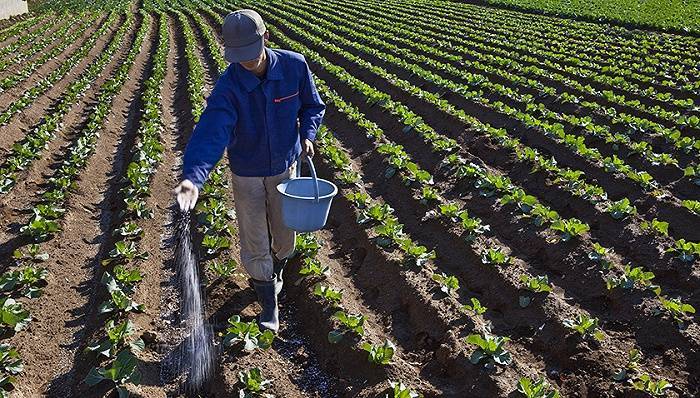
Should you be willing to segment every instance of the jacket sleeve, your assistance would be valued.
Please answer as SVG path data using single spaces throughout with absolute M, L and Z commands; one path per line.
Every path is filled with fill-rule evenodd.
M 312 141 L 316 138 L 316 133 L 322 122 L 326 107 L 317 90 L 310 70 L 304 58 L 303 65 L 304 70 L 302 73 L 302 79 L 300 91 L 301 107 L 299 112 L 300 134 L 301 139 L 308 139 Z
M 221 158 L 234 130 L 238 116 L 231 91 L 227 84 L 224 84 L 224 75 L 216 84 L 207 101 L 207 105 L 195 127 L 185 150 L 183 164 L 183 179 L 188 179 L 201 189 L 209 174 Z

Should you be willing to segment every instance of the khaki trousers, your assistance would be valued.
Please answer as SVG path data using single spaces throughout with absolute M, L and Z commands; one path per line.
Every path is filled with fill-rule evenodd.
M 232 184 L 236 215 L 239 227 L 240 249 L 241 263 L 252 278 L 261 281 L 269 281 L 273 279 L 273 255 L 281 260 L 289 256 L 293 253 L 295 245 L 295 232 L 284 225 L 281 210 L 281 197 L 276 188 L 278 183 L 294 175 L 296 163 L 287 170 L 279 175 L 267 177 L 245 177 L 233 175 Z

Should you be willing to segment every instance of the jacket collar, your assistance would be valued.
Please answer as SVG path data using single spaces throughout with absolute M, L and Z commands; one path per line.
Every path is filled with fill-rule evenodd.
M 279 57 L 275 52 L 267 47 L 265 47 L 266 54 L 268 59 L 267 74 L 267 80 L 279 80 L 283 79 L 283 72 Z M 235 63 L 235 67 L 239 78 L 247 92 L 251 92 L 260 84 L 261 80 L 251 72 L 242 67 L 239 63 Z

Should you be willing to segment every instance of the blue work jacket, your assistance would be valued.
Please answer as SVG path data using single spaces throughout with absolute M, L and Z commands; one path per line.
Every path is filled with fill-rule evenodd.
M 318 93 L 303 55 L 290 51 L 266 48 L 268 63 L 266 76 L 260 79 L 237 63 L 232 63 L 217 81 L 207 101 L 207 105 L 198 122 L 186 147 L 183 164 L 183 179 L 188 179 L 201 189 L 211 170 L 221 158 L 226 147 L 230 165 L 234 174 L 241 176 L 272 176 L 282 173 L 299 157 L 301 150 L 300 139 L 314 140 L 325 111 L 325 106 Z

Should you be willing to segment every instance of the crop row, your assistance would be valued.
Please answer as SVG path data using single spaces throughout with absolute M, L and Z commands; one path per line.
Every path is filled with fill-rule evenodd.
M 512 89 L 499 84 L 490 83 L 485 76 L 465 72 L 461 69 L 448 64 L 437 62 L 433 59 L 415 54 L 403 48 L 397 47 L 376 39 L 376 35 L 383 35 L 371 29 L 372 34 L 363 34 L 358 32 L 361 28 L 352 23 L 344 22 L 354 26 L 350 28 L 339 27 L 339 23 L 334 23 L 327 21 L 333 15 L 323 13 L 323 19 L 302 11 L 297 11 L 303 13 L 303 17 L 321 26 L 326 26 L 330 29 L 342 29 L 344 36 L 354 37 L 356 41 L 364 43 L 375 44 L 374 48 L 383 47 L 406 59 L 413 59 L 417 63 L 431 65 L 434 69 L 442 71 L 478 87 L 483 88 L 490 88 L 493 93 L 504 93 L 522 104 L 527 104 L 527 111 L 534 111 L 546 117 L 551 121 L 587 127 L 585 131 L 589 131 L 605 140 L 604 148 L 611 142 L 617 144 L 623 143 L 631 146 L 638 145 L 627 136 L 620 134 L 612 134 L 606 126 L 597 125 L 588 118 L 579 118 L 568 114 L 552 112 L 541 103 L 536 102 L 531 95 L 523 95 Z M 653 153 L 648 145 L 641 148 L 641 153 L 646 156 L 652 164 L 678 162 L 671 155 Z M 421 50 L 440 54 L 443 57 L 448 58 L 448 55 L 433 47 L 421 46 Z M 453 84 L 448 86 L 455 92 L 463 93 L 467 86 Z M 484 99 L 475 94 L 472 99 L 484 103 Z M 513 80 L 520 80 L 514 76 L 506 73 Z M 293 9 L 298 10 L 298 6 Z
M 407 167 L 408 173 L 411 177 L 407 177 L 409 181 L 415 181 L 421 178 L 417 176 L 423 175 L 423 178 L 429 178 L 429 175 L 426 175 L 425 173 L 415 169 L 416 165 L 414 163 L 411 167 L 411 163 L 409 162 Z M 394 156 L 390 162 L 394 166 L 401 163 L 396 159 L 403 156 Z M 392 228 L 387 228 L 389 229 L 388 233 L 391 233 Z M 388 149 L 393 152 L 396 148 L 394 147 L 393 149 Z M 394 227 L 392 231 L 397 231 Z M 499 257 L 498 255 L 494 254 L 495 257 Z M 278 35 L 276 33 L 276 38 Z M 289 43 L 284 43 L 287 44 Z M 372 134 L 374 133 L 369 133 Z M 342 181 L 342 176 L 341 179 Z M 383 232 L 386 233 L 388 232 Z M 386 147 L 385 148 L 386 151 Z
M 480 122 L 476 119 L 465 115 L 463 111 L 457 110 L 448 103 L 438 97 L 409 84 L 393 75 L 389 75 L 386 71 L 367 62 L 354 55 L 349 53 L 314 36 L 304 33 L 293 25 L 288 25 L 289 28 L 302 35 L 315 44 L 329 51 L 339 53 L 345 58 L 354 60 L 356 64 L 368 69 L 377 74 L 384 77 L 393 84 L 412 95 L 418 95 L 422 98 L 432 103 L 442 110 L 457 117 L 471 127 L 477 127 L 481 131 L 495 138 L 499 145 L 515 151 L 518 158 L 527 159 L 535 164 L 532 165 L 551 171 L 562 171 L 557 173 L 557 180 L 569 183 L 559 185 L 568 186 L 573 192 L 597 204 L 605 211 L 613 215 L 615 219 L 622 219 L 636 214 L 636 210 L 631 205 L 628 200 L 622 199 L 616 202 L 609 201 L 604 191 L 591 186 L 582 186 L 582 173 L 558 168 L 555 163 L 545 158 L 539 157 L 537 152 L 524 146 L 518 141 L 504 135 L 504 131 L 494 129 Z M 423 123 L 421 119 L 416 119 L 411 122 L 417 126 Z M 287 17 L 288 20 L 293 20 L 293 17 Z
M 49 22 L 41 25 L 35 29 L 27 32 L 23 34 L 18 35 L 16 40 L 10 44 L 0 49 L 0 57 L 4 58 L 8 56 L 12 53 L 17 52 L 20 48 L 26 44 L 31 42 L 41 35 L 45 35 L 47 31 L 53 28 L 60 21 L 54 19 Z
M 657 93 L 653 87 L 642 88 L 626 80 L 624 76 L 611 77 L 590 72 L 582 73 L 577 72 L 576 68 L 580 67 L 581 63 L 575 62 L 567 67 L 566 63 L 562 64 L 548 60 L 539 64 L 549 67 L 551 71 L 558 72 L 563 71 L 586 78 L 584 83 L 588 84 L 592 82 L 613 87 L 617 86 L 631 94 L 637 94 L 645 100 L 653 99 L 660 105 L 685 111 L 694 110 L 695 105 L 692 99 L 694 95 L 684 99 L 675 99 L 671 93 Z M 491 39 L 486 39 L 484 43 L 491 43 L 491 45 L 481 48 L 492 52 L 496 52 L 505 56 L 509 53 L 504 50 L 511 44 L 502 38 L 495 37 Z M 515 47 L 521 52 L 518 56 L 524 59 L 531 54 L 535 54 L 545 59 L 552 58 L 548 56 L 552 46 L 543 45 L 540 52 L 531 46 L 525 46 Z M 448 24 L 449 19 L 443 17 L 438 23 L 441 29 L 436 33 L 443 33 L 450 32 L 454 35 L 467 34 L 470 39 L 474 39 L 474 34 L 479 32 L 455 30 L 454 24 Z M 613 102 L 624 103 L 624 93 L 612 95 L 606 94 L 606 98 Z M 389 10 L 381 9 L 390 14 L 396 14 L 401 21 L 406 22 L 406 17 L 399 9 Z M 636 105 L 635 101 L 627 101 L 631 105 Z M 534 64 L 538 58 L 530 58 Z M 648 111 L 656 111 L 656 106 Z M 570 57 L 572 53 L 564 53 Z M 467 27 L 460 27 L 460 29 L 467 29 Z M 435 31 L 434 27 L 429 29 Z M 607 67 L 606 71 L 612 68 Z M 469 43 L 464 41 L 465 45 Z
M 111 61 L 117 50 L 122 44 L 127 30 L 122 29 L 117 31 L 114 38 L 95 61 L 75 80 L 66 88 L 62 95 L 54 105 L 51 112 L 43 117 L 39 124 L 29 131 L 23 139 L 13 145 L 8 156 L 0 167 L 0 194 L 5 194 L 12 190 L 22 173 L 30 167 L 33 162 L 41 157 L 43 152 L 63 127 L 62 121 L 65 116 L 75 105 L 102 72 L 107 63 Z M 95 32 L 95 38 L 101 37 L 107 33 L 113 23 L 117 18 L 118 14 L 114 13 L 99 30 Z
M 397 42 L 417 49 L 423 52 L 446 60 L 449 67 L 461 69 L 464 65 L 505 80 L 510 84 L 518 85 L 536 91 L 535 99 L 547 96 L 552 97 L 560 97 L 562 103 L 577 104 L 595 114 L 598 118 L 616 123 L 631 131 L 652 130 L 672 144 L 687 151 L 693 149 L 693 145 L 699 145 L 695 140 L 681 135 L 679 131 L 627 113 L 616 108 L 604 106 L 601 102 L 607 102 L 628 107 L 635 112 L 644 111 L 673 125 L 698 127 L 699 121 L 692 117 L 686 117 L 677 111 L 671 112 L 660 106 L 648 107 L 639 100 L 626 99 L 624 95 L 606 90 L 599 91 L 588 85 L 566 77 L 559 73 L 561 65 L 551 65 L 550 70 L 545 70 L 537 66 L 537 59 L 527 54 L 521 54 L 517 57 L 495 45 L 487 46 L 463 37 L 460 33 L 454 31 L 454 24 L 437 22 L 442 30 L 435 31 L 435 21 L 419 33 L 412 29 L 406 18 L 392 15 L 392 10 L 383 10 L 382 16 L 372 20 L 357 19 L 358 11 L 345 4 L 330 3 L 330 5 L 316 5 L 304 7 L 314 14 L 333 15 L 333 20 L 339 20 L 355 29 L 359 27 L 375 36 L 380 36 L 391 42 Z M 611 134 L 606 126 L 592 126 L 590 118 L 575 119 L 554 114 L 555 119 L 577 125 L 605 138 L 612 143 L 629 143 L 628 132 Z M 578 91 L 587 94 L 594 101 L 587 101 L 567 91 L 559 93 L 555 87 L 539 80 L 533 80 L 527 77 L 531 74 L 572 86 Z M 434 48 L 435 40 L 439 42 L 451 43 L 446 49 Z M 466 79 L 473 84 L 483 85 L 484 77 Z M 650 158 L 653 163 L 665 160 L 658 155 Z M 641 154 L 648 153 L 651 148 L 643 147 Z M 441 71 L 446 69 L 438 65 L 430 65 Z M 538 105 L 533 103 L 528 105 L 538 111 Z M 519 62 L 528 59 L 527 68 Z M 324 8 L 329 9 L 327 13 L 318 12 Z M 528 98 L 528 102 L 534 101 Z
M 25 48 L 18 51 L 14 51 L 8 56 L 0 60 L 0 71 L 3 71 L 10 66 L 25 61 L 41 51 L 45 50 L 47 46 L 55 42 L 54 36 L 58 37 L 62 37 L 70 30 L 74 28 L 74 23 L 91 17 L 86 13 L 85 15 L 75 16 L 66 20 L 59 28 L 50 35 L 48 35 L 41 40 L 35 41 Z
M 658 70 L 668 71 L 662 75 L 665 79 L 684 83 L 693 82 L 692 75 L 698 71 L 698 67 L 693 56 L 689 57 L 684 52 L 678 52 L 670 54 L 660 51 L 639 50 L 634 46 L 612 46 L 607 43 L 602 44 L 588 38 L 579 39 L 568 35 L 554 25 L 546 23 L 531 22 L 525 23 L 513 21 L 509 22 L 503 18 L 493 21 L 487 21 L 493 17 L 492 9 L 487 14 L 482 8 L 480 13 L 464 13 L 464 7 L 456 6 L 449 3 L 443 3 L 429 11 L 422 7 L 423 11 L 444 15 L 450 15 L 454 14 L 457 21 L 469 21 L 479 14 L 486 30 L 502 34 L 521 37 L 532 43 L 540 44 L 553 43 L 552 47 L 563 54 L 575 54 L 582 62 L 593 62 L 600 65 L 616 65 L 627 69 L 641 71 L 651 76 L 659 76 Z
M 598 57 L 595 61 L 585 59 L 590 43 L 574 52 L 552 45 L 552 40 L 556 43 L 568 42 L 569 38 L 560 36 L 549 40 L 525 40 L 520 32 L 515 32 L 492 25 L 485 29 L 474 23 L 461 24 L 457 31 L 470 38 L 478 36 L 477 42 L 486 43 L 490 42 L 499 43 L 505 49 L 511 49 L 523 54 L 536 54 L 543 60 L 553 60 L 562 64 L 558 69 L 594 79 L 599 76 L 598 80 L 604 84 L 621 85 L 621 88 L 637 91 L 642 89 L 636 85 L 642 83 L 648 86 L 644 89 L 649 89 L 650 85 L 663 87 L 668 85 L 670 90 L 684 90 L 689 94 L 698 89 L 692 79 L 687 83 L 677 83 L 665 80 L 659 81 L 656 68 L 643 75 L 637 71 L 649 69 L 639 65 L 632 67 L 617 65 L 618 53 L 607 50 L 610 54 L 603 58 Z M 421 10 L 420 15 L 426 14 L 426 18 L 436 18 L 438 22 L 447 22 L 443 14 L 439 14 L 421 7 L 412 11 Z M 393 2 L 392 13 L 404 14 L 403 10 L 411 11 L 411 2 L 400 5 Z M 361 3 L 367 6 L 370 13 L 377 13 L 371 9 L 386 11 L 382 5 L 375 3 Z M 670 92 L 665 92 L 664 96 L 668 101 L 671 97 Z M 653 88 L 651 92 L 657 92 Z
M 135 326 L 128 316 L 132 312 L 143 312 L 144 306 L 133 301 L 133 295 L 139 282 L 143 279 L 143 274 L 135 262 L 148 258 L 148 253 L 142 253 L 139 249 L 139 242 L 147 232 L 139 225 L 140 221 L 151 217 L 153 213 L 146 203 L 146 198 L 151 195 L 150 182 L 162 160 L 164 148 L 161 142 L 161 135 L 165 127 L 162 114 L 161 93 L 165 76 L 169 46 L 167 16 L 158 12 L 158 33 L 157 46 L 153 57 L 150 77 L 144 81 L 145 89 L 142 96 L 143 113 L 136 136 L 137 142 L 125 171 L 125 185 L 119 191 L 119 196 L 123 199 L 124 209 L 119 215 L 119 221 L 113 233 L 117 240 L 103 263 L 106 268 L 101 278 L 109 297 L 99 308 L 100 314 L 108 314 L 104 329 L 104 338 L 89 345 L 86 350 L 96 353 L 102 366 L 93 367 L 85 380 L 88 385 L 96 385 L 106 380 L 113 384 L 120 396 L 127 394 L 124 385 L 128 383 L 138 384 L 140 379 L 135 353 L 144 349 L 144 340 L 135 338 Z M 150 15 L 142 10 L 143 23 L 138 35 L 145 35 L 150 25 Z
M 37 241 L 44 241 L 51 238 L 60 228 L 57 220 L 65 213 L 62 203 L 68 190 L 73 187 L 73 182 L 70 177 L 62 175 L 70 170 L 76 170 L 72 174 L 74 180 L 81 162 L 88 156 L 90 149 L 83 146 L 82 152 L 77 152 L 75 147 L 70 159 L 65 161 L 54 177 L 49 182 L 54 188 L 44 193 L 45 201 L 36 205 L 32 210 L 34 214 L 27 225 L 21 228 L 21 232 L 29 235 Z M 29 297 L 38 296 L 41 292 L 36 288 L 45 284 L 45 280 L 48 270 L 41 268 L 28 267 L 2 276 L 11 278 L 11 286 L 21 287 Z M 4 298 L 4 308 L 9 312 L 2 319 L 12 319 L 14 324 L 13 331 L 20 331 L 31 319 L 31 315 L 11 298 Z M 39 244 L 33 243 L 23 248 L 16 249 L 13 255 L 19 264 L 46 261 L 49 255 L 42 253 Z M 0 392 L 4 397 L 6 393 L 5 388 L 10 388 L 14 380 L 14 375 L 21 371 L 22 365 L 14 351 L 10 348 L 3 353 L 9 360 L 3 364 L 16 366 L 2 369 L 3 375 L 9 377 Z M 122 29 L 122 35 L 130 29 L 133 23 L 133 17 L 128 14 Z M 106 85 L 102 93 L 101 99 L 108 99 L 110 86 Z M 99 128 L 102 120 L 92 119 L 96 124 L 90 126 L 95 129 Z M 126 79 L 126 72 L 122 72 L 121 82 Z M 126 58 L 125 65 L 129 64 L 130 59 Z M 118 89 L 118 86 L 111 86 L 112 90 Z M 78 148 L 81 142 L 88 142 L 78 140 Z
M 446 157 L 445 163 L 450 167 L 449 174 L 454 174 L 459 179 L 469 178 L 477 180 L 474 186 L 482 192 L 489 192 L 491 196 L 497 191 L 504 204 L 515 203 L 519 211 L 525 215 L 534 218 L 536 225 L 550 225 L 554 233 L 560 235 L 560 239 L 567 240 L 584 233 L 588 230 L 588 226 L 576 219 L 561 219 L 557 213 L 539 203 L 535 197 L 512 185 L 511 181 L 501 176 L 485 173 L 480 167 L 473 164 L 467 165 L 464 159 L 455 154 Z M 416 124 L 417 116 L 405 107 L 392 101 L 390 97 L 384 95 L 349 75 L 339 67 L 331 65 L 316 54 L 311 58 L 341 81 L 354 85 L 353 90 L 367 96 L 366 101 L 371 104 L 378 104 L 403 120 L 405 133 L 415 129 L 436 152 L 449 152 L 454 150 L 456 145 L 447 138 L 438 134 L 428 126 L 421 122 Z M 610 270 L 610 250 L 596 244 L 585 250 L 598 256 L 609 272 Z M 399 147 L 389 146 L 382 150 L 391 155 L 393 164 L 401 164 L 403 156 Z M 611 274 L 608 280 L 617 280 L 630 277 L 630 271 L 618 265 L 618 276 Z M 412 180 L 420 182 L 432 181 L 432 177 L 426 172 L 415 171 Z M 436 196 L 435 190 L 425 186 L 421 198 L 427 201 Z M 310 57 L 309 50 L 290 42 L 284 43 Z M 452 219 L 457 216 L 449 205 L 440 211 Z M 639 286 L 644 290 L 650 287 L 648 281 L 642 281 Z M 480 225 L 467 220 L 467 224 L 478 230 Z M 277 37 L 279 33 L 271 28 Z M 634 272 L 641 273 L 641 267 Z M 629 287 L 636 286 L 633 282 Z
M 499 101 L 491 101 L 483 95 L 481 90 L 472 88 L 468 85 L 456 83 L 418 65 L 407 62 L 404 58 L 381 52 L 380 50 L 347 39 L 285 12 L 285 17 L 290 18 L 306 28 L 317 32 L 319 37 L 325 37 L 328 42 L 337 43 L 377 58 L 391 66 L 399 67 L 412 75 L 416 75 L 442 89 L 448 90 L 463 98 L 471 103 L 484 106 L 502 115 L 508 116 L 521 122 L 527 128 L 537 131 L 561 145 L 569 148 L 583 158 L 603 169 L 610 174 L 628 178 L 658 196 L 664 191 L 649 173 L 637 171 L 615 155 L 605 157 L 595 148 L 590 148 L 585 144 L 583 136 L 567 133 L 563 125 L 559 123 L 552 123 L 538 118 L 532 114 L 519 110 Z M 342 52 L 344 56 L 348 54 L 357 59 L 357 63 L 367 62 L 361 58 L 343 49 L 339 49 L 335 52 Z M 300 32 L 300 28 L 294 26 L 289 28 Z M 511 90 L 502 86 L 506 92 Z M 667 191 L 666 195 L 671 196 Z
M 553 289 L 546 276 L 530 275 L 526 272 L 522 273 L 520 261 L 507 254 L 509 250 L 494 242 L 494 238 L 486 239 L 479 236 L 488 230 L 488 226 L 482 224 L 480 220 L 470 216 L 466 210 L 460 210 L 454 203 L 442 202 L 442 198 L 432 199 L 428 207 L 435 207 L 437 211 L 432 211 L 433 215 L 449 219 L 444 221 L 446 225 L 453 224 L 450 228 L 454 229 L 461 225 L 463 229 L 458 235 L 465 236 L 472 240 L 472 246 L 475 256 L 488 267 L 494 267 L 508 285 L 513 284 L 509 289 L 530 291 L 520 296 L 519 306 L 525 307 L 533 303 L 544 306 L 547 298 L 541 298 Z M 364 215 L 357 218 L 360 223 L 375 222 L 373 230 L 377 244 L 390 251 L 396 247 L 405 252 L 405 256 L 410 259 L 406 264 L 426 265 L 428 260 L 435 258 L 437 264 L 442 257 L 438 254 L 418 245 L 411 240 L 406 241 L 401 223 L 391 214 L 393 210 L 385 204 L 377 203 L 372 200 L 364 192 L 352 192 L 346 197 L 362 210 Z M 478 346 L 469 356 L 473 364 L 485 363 L 487 367 L 510 364 L 511 359 L 505 345 L 509 339 L 493 335 L 490 328 L 486 327 L 479 333 L 470 335 L 466 342 Z M 339 111 L 355 121 L 361 129 L 367 129 L 366 134 L 372 139 L 381 140 L 381 130 L 368 121 L 352 107 L 348 108 L 337 95 L 323 87 L 323 82 L 317 79 L 319 90 L 329 103 L 339 107 Z M 579 333 L 585 339 L 602 339 L 606 337 L 599 328 L 597 319 L 589 317 L 586 313 L 575 314 L 576 311 L 560 309 L 569 317 L 562 325 Z M 423 172 L 403 154 L 404 162 L 400 166 L 393 154 L 387 155 L 385 160 L 388 165 L 386 176 L 390 176 L 390 169 L 400 175 L 406 184 L 415 185 L 415 176 Z M 339 172 L 338 179 L 345 184 L 354 185 L 346 178 L 351 169 L 348 163 L 349 155 L 341 153 L 338 149 L 329 148 L 325 150 L 334 166 Z M 435 271 L 432 276 L 441 291 L 450 296 L 456 296 L 461 288 L 457 276 Z M 466 300 L 467 304 L 462 304 L 461 309 L 476 316 L 483 313 L 488 309 L 477 299 L 473 297 Z M 418 186 L 412 191 L 421 202 L 425 202 L 425 186 Z M 377 145 L 376 150 L 380 153 L 393 145 L 389 142 Z M 328 134 L 320 134 L 320 142 L 326 141 Z
M 103 27 L 94 33 L 75 51 L 58 68 L 54 69 L 30 88 L 25 91 L 22 96 L 11 103 L 0 115 L 0 125 L 6 125 L 13 115 L 18 113 L 33 104 L 35 100 L 45 93 L 70 72 L 75 67 L 80 63 L 93 48 L 95 44 L 100 37 L 99 33 L 105 33 L 104 27 L 109 28 L 110 24 L 106 23 Z M 90 26 L 92 21 L 86 21 L 80 28 L 63 38 L 61 44 L 51 50 L 39 58 L 31 62 L 23 69 L 16 74 L 7 77 L 0 82 L 0 86 L 3 90 L 14 86 L 28 77 L 39 67 L 59 54 L 78 39 L 83 33 L 85 28 Z M 110 15 L 107 22 L 114 22 L 116 11 Z
M 0 31 L 0 42 L 6 40 L 10 38 L 19 36 L 22 32 L 31 27 L 44 23 L 48 20 L 54 18 L 54 15 L 49 13 L 45 13 L 35 16 L 31 16 L 16 23 Z

